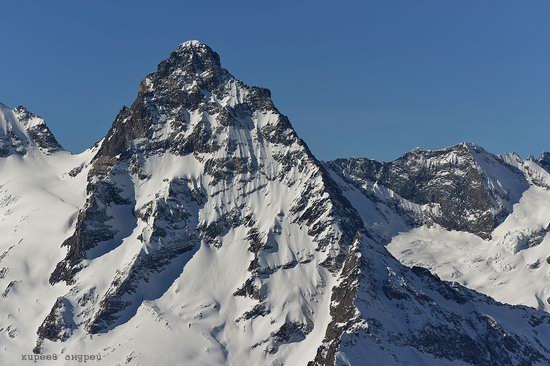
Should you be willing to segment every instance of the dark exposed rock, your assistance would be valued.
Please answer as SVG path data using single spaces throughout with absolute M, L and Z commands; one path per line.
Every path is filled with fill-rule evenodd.
M 356 234 L 355 243 L 345 261 L 341 274 L 341 283 L 333 289 L 331 299 L 331 308 L 330 310 L 331 320 L 327 328 L 322 344 L 318 349 L 314 360 L 309 362 L 307 366 L 322 365 L 335 365 L 335 357 L 340 345 L 340 339 L 343 332 L 353 326 L 357 321 L 357 312 L 353 303 L 357 294 L 357 287 L 358 283 L 360 258 L 361 234 Z
M 550 172 L 550 153 L 548 152 L 543 152 L 538 159 L 532 159 L 534 160 L 542 167 L 547 171 Z
M 91 333 L 98 333 L 107 331 L 115 325 L 125 321 L 130 313 L 134 313 L 143 300 L 158 297 L 175 279 L 173 274 L 163 272 L 167 267 L 179 261 L 183 262 L 178 266 L 183 266 L 187 259 L 181 256 L 194 250 L 200 241 L 199 232 L 195 231 L 196 224 L 191 213 L 191 207 L 199 208 L 186 181 L 181 179 L 174 179 L 168 186 L 168 196 L 164 198 L 159 198 L 138 215 L 149 224 L 142 234 L 142 238 L 147 237 L 148 246 L 147 251 L 143 250 L 133 259 L 131 265 L 123 271 L 120 271 L 112 282 L 109 289 L 100 302 L 99 309 L 87 326 L 87 330 Z M 146 289 L 151 278 L 157 276 L 162 277 L 165 288 L 158 285 L 151 289 Z
M 0 103 L 0 114 L 6 122 L 0 129 L 0 157 L 7 157 L 11 155 L 26 155 L 28 152 L 37 148 L 44 154 L 50 154 L 63 150 L 51 132 L 48 127 L 40 117 L 30 112 L 24 107 L 20 106 L 12 110 L 6 106 Z
M 242 317 L 242 319 L 248 320 L 256 318 L 260 316 L 264 316 L 268 315 L 271 311 L 270 310 L 266 308 L 265 304 L 256 304 L 253 309 L 244 313 Z M 239 321 L 240 319 L 236 320 Z
M 307 334 L 311 331 L 311 327 L 305 324 L 293 322 L 285 322 L 279 329 L 279 330 L 272 335 L 274 340 L 277 344 L 288 343 L 299 341 L 303 340 Z
M 14 281 L 10 281 L 3 292 L 2 295 L 3 298 L 6 298 L 12 289 L 17 285 L 18 281 L 12 280 Z
M 511 204 L 516 203 L 510 193 L 501 187 L 495 188 L 489 177 L 479 166 L 475 156 L 481 155 L 492 165 L 498 164 L 509 171 L 511 176 L 515 176 L 514 184 L 525 190 L 528 186 L 526 179 L 520 171 L 507 163 L 499 157 L 489 154 L 479 147 L 471 144 L 460 144 L 441 150 L 434 151 L 417 149 L 392 162 L 384 163 L 364 158 L 350 159 L 338 159 L 327 164 L 328 166 L 349 180 L 361 186 L 367 182 L 375 182 L 389 188 L 401 197 L 418 204 L 437 204 L 441 213 L 430 218 L 447 229 L 472 232 L 484 238 L 489 238 L 492 231 L 510 212 Z
M 278 123 L 271 124 L 266 126 L 262 128 L 262 133 L 264 138 L 271 143 L 276 144 L 287 145 L 291 144 L 297 140 L 297 136 L 293 129 L 289 129 L 290 123 L 287 117 L 281 115 Z
M 47 153 L 52 153 L 63 150 L 63 148 L 58 142 L 46 124 L 40 121 L 42 123 L 31 123 L 35 120 L 41 120 L 41 118 L 35 114 L 28 111 L 24 106 L 19 106 L 14 109 L 14 112 L 19 120 L 26 128 L 29 135 L 41 150 Z
M 403 300 L 409 298 L 409 294 L 405 291 L 401 290 L 400 287 L 394 284 L 390 281 L 386 281 L 384 284 L 383 288 L 383 292 L 386 297 L 390 300 Z
M 256 286 L 254 278 L 249 278 L 243 285 L 243 286 L 236 291 L 235 291 L 233 295 L 236 296 L 250 297 L 250 298 L 258 300 L 261 300 L 261 297 L 260 288 Z
M 550 231 L 550 225 L 545 226 L 547 227 L 541 227 L 540 229 L 536 230 L 528 235 L 526 239 L 523 247 L 526 248 L 530 248 L 538 245 L 541 244 L 545 237 Z
M 303 341 L 312 329 L 311 325 L 295 322 L 285 322 L 277 331 L 271 334 L 271 344 L 267 347 L 266 352 L 273 354 L 278 352 L 280 346 L 285 344 Z M 263 341 L 268 343 L 268 340 Z
M 85 167 L 85 164 L 82 164 L 72 169 L 68 172 L 68 175 L 72 177 L 76 177 Z
M 108 212 L 109 208 L 116 206 L 126 206 L 127 210 L 131 210 L 129 199 L 121 197 L 123 190 L 107 180 L 103 180 L 95 183 L 94 188 L 85 208 L 80 211 L 77 220 L 75 231 L 61 246 L 68 246 L 68 251 L 65 259 L 58 264 L 50 277 L 50 283 L 53 284 L 63 281 L 71 284 L 74 280 L 74 276 L 81 268 L 80 263 L 82 259 L 86 258 L 86 252 L 94 248 L 100 243 L 109 241 L 114 239 L 117 232 L 109 223 L 112 218 Z
M 221 181 L 226 181 L 238 174 L 254 174 L 258 168 L 256 162 L 246 158 L 226 157 L 224 158 L 210 159 L 205 162 L 205 172 L 213 177 L 211 184 L 214 185 Z
M 56 342 L 59 341 L 66 341 L 77 327 L 73 319 L 73 306 L 65 297 L 59 297 L 56 301 L 48 315 L 40 326 L 37 331 L 38 338 L 34 353 L 40 353 L 42 343 L 46 339 Z
M 429 288 L 433 290 L 438 292 L 442 297 L 450 301 L 460 304 L 464 304 L 473 298 L 466 289 L 455 282 L 451 282 L 441 281 L 438 276 L 433 274 L 428 270 L 422 267 L 412 266 L 411 271 L 424 280 L 428 284 Z
M 527 265 L 528 268 L 532 270 L 535 269 L 539 268 L 541 263 L 540 264 L 540 260 L 537 259 L 536 261 Z
M 407 344 L 424 352 L 429 353 L 441 359 L 456 360 L 461 360 L 470 364 L 477 365 L 525 364 L 525 365 L 548 360 L 540 352 L 528 346 L 522 345 L 517 336 L 507 333 L 497 321 L 486 315 L 478 315 L 481 322 L 486 327 L 474 338 L 464 331 L 438 326 L 430 325 L 426 327 L 413 337 L 407 340 Z M 525 360 L 521 364 L 514 360 L 519 358 Z

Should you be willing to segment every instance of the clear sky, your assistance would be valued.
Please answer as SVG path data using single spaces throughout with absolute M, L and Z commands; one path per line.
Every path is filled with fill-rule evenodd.
M 120 0 L 114 1 L 34 0 L 0 0 L 0 102 L 12 106 L 22 104 L 44 117 L 61 143 L 71 151 L 81 151 L 103 137 L 121 106 L 132 103 L 141 79 L 182 42 L 195 38 L 208 44 L 221 55 L 223 65 L 244 82 L 269 88 L 279 109 L 289 116 L 296 130 L 320 159 L 331 159 L 340 156 L 364 156 L 390 161 L 413 147 L 437 148 L 463 141 L 475 142 L 496 153 L 515 151 L 524 156 L 550 149 L 550 0 L 464 0 L 262 1 L 172 1 Z

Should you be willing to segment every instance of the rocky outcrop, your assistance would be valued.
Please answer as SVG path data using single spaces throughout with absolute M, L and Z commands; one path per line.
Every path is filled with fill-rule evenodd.
M 43 341 L 47 339 L 54 342 L 61 341 L 61 342 L 66 341 L 77 327 L 73 319 L 73 306 L 65 297 L 59 297 L 56 301 L 48 315 L 40 326 L 37 331 L 38 338 L 34 353 L 40 353 Z
M 13 110 L 15 115 L 18 119 L 25 127 L 27 132 L 30 137 L 42 151 L 49 154 L 63 150 L 63 147 L 59 143 L 42 118 L 35 114 L 29 111 L 23 106 L 18 106 Z
M 318 349 L 314 360 L 309 362 L 307 366 L 334 365 L 336 361 L 336 356 L 339 350 L 341 338 L 344 332 L 354 328 L 361 320 L 358 312 L 354 304 L 357 294 L 360 271 L 359 267 L 361 260 L 360 249 L 364 239 L 359 233 L 355 239 L 355 243 L 347 258 L 340 276 L 340 282 L 332 291 L 330 312 L 331 320 L 327 328 L 325 336 L 322 344 Z
M 80 211 L 77 220 L 75 232 L 61 245 L 68 248 L 65 259 L 58 264 L 48 280 L 52 285 L 62 281 L 70 284 L 74 283 L 74 275 L 82 268 L 81 263 L 83 259 L 91 259 L 116 246 L 121 234 L 117 228 L 113 226 L 117 216 L 134 216 L 132 203 L 133 198 L 127 190 L 132 190 L 131 186 L 122 186 L 114 182 L 115 177 L 121 178 L 124 174 L 117 170 L 107 178 L 93 183 L 93 188 L 88 188 L 91 192 L 85 208 Z M 126 227 L 122 232 L 130 231 L 133 227 Z M 96 253 L 88 253 L 94 249 L 99 249 Z M 104 248 L 98 248 L 101 244 Z
M 547 171 L 550 172 L 550 153 L 548 152 L 544 152 L 537 158 L 532 158 L 533 161 L 535 161 L 542 167 Z

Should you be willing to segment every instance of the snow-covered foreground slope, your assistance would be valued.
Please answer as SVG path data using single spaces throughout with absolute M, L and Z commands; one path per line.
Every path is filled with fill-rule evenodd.
M 4 157 L 0 159 L 0 285 L 2 291 L 0 299 L 0 364 L 17 364 L 18 354 L 27 350 L 25 346 L 36 341 L 36 330 L 51 307 L 51 303 L 65 290 L 49 286 L 47 275 L 64 254 L 59 251 L 59 242 L 64 240 L 73 226 L 79 209 L 85 201 L 85 178 L 71 176 L 70 171 L 77 166 L 84 166 L 92 157 L 93 149 L 77 155 L 64 152 L 51 135 L 36 139 L 29 130 L 38 127 L 35 131 L 49 131 L 41 119 L 33 115 L 31 120 L 24 117 L 32 116 L 21 107 L 12 110 L 0 105 L 0 118 L 1 132 L 5 133 Z
M 360 313 L 359 322 L 343 335 L 337 359 L 337 365 L 547 365 L 550 361 L 547 352 L 550 339 L 549 316 L 543 312 L 521 306 L 512 307 L 498 303 L 492 299 L 453 283 L 442 281 L 423 268 L 417 267 L 408 268 L 403 266 L 378 243 L 366 239 L 363 248 L 363 253 L 359 264 L 358 293 L 354 303 Z
M 200 41 L 185 42 L 142 81 L 134 104 L 121 110 L 104 140 L 78 156 L 61 151 L 44 124 L 30 114 L 3 108 L 4 156 L 0 160 L 1 231 L 11 234 L 0 239 L 0 284 L 5 290 L 0 302 L 0 364 L 26 364 L 21 355 L 31 358 L 56 355 L 57 361 L 43 361 L 57 365 L 72 365 L 72 356 L 94 356 L 93 363 L 105 365 L 278 365 L 505 364 L 518 365 L 550 363 L 550 316 L 533 308 L 507 306 L 458 285 L 446 283 L 419 268 L 410 269 L 394 259 L 384 247 L 399 231 L 410 230 L 415 222 L 453 223 L 441 219 L 447 208 L 429 202 L 413 203 L 383 186 L 374 186 L 370 193 L 320 164 L 273 104 L 268 90 L 243 84 L 222 68 L 218 55 Z M 455 224 L 485 237 L 518 202 L 529 185 L 523 175 L 494 169 L 486 182 L 471 169 L 468 173 L 480 180 L 473 192 L 487 195 L 482 208 L 466 207 L 472 216 Z M 462 207 L 454 204 L 449 212 L 459 216 Z M 477 226 L 474 217 L 480 217 L 483 223 Z
M 454 281 L 506 303 L 527 305 L 550 312 L 550 291 L 547 285 L 550 279 L 550 237 L 546 235 L 550 229 L 550 175 L 544 168 L 544 155 L 538 160 L 531 158 L 525 161 L 514 154 L 497 157 L 471 144 L 465 144 L 434 152 L 416 151 L 417 154 L 437 156 L 428 169 L 430 173 L 423 172 L 422 179 L 405 181 L 405 185 L 428 187 L 437 186 L 431 197 L 431 202 L 422 202 L 419 194 L 407 198 L 417 201 L 412 202 L 395 193 L 392 188 L 401 189 L 393 182 L 380 180 L 373 182 L 361 168 L 363 162 L 343 159 L 329 164 L 356 187 L 349 192 L 357 192 L 359 198 L 348 196 L 363 216 L 366 225 L 375 231 L 382 232 L 389 251 L 406 265 L 426 268 L 446 280 Z M 473 186 L 477 183 L 463 174 L 471 168 L 454 161 L 445 160 L 447 154 L 464 151 L 463 146 L 467 146 L 472 157 L 471 164 L 485 180 L 485 187 L 497 187 L 508 200 L 505 213 L 486 231 L 490 235 L 468 230 L 467 226 L 460 230 L 440 219 L 438 210 L 434 215 L 433 206 L 450 205 L 437 199 L 438 191 L 451 191 L 447 187 L 453 187 L 461 184 Z M 461 189 L 452 196 L 453 204 L 460 210 L 470 209 L 472 220 L 478 220 L 485 197 L 466 189 Z M 386 203 L 366 208 L 359 203 L 367 201 L 365 197 L 376 197 Z M 412 171 L 408 169 L 400 175 L 406 177 Z M 447 173 L 454 168 L 458 173 L 452 176 Z M 486 196 L 490 198 L 491 190 L 487 190 Z M 389 213 L 381 217 L 383 210 Z M 410 156 L 402 159 L 411 161 Z M 464 218 L 470 217 L 462 212 Z

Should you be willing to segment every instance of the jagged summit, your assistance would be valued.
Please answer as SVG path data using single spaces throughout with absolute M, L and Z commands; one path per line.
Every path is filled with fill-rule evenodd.
M 206 44 L 199 40 L 188 40 L 181 43 L 179 47 L 187 47 L 200 46 L 204 46 L 208 47 Z
M 452 152 L 450 151 L 459 152 L 468 152 L 485 151 L 482 146 L 471 142 L 461 142 L 452 145 L 440 148 L 435 149 L 431 149 L 420 147 L 416 147 L 405 153 L 401 158 L 409 154 L 439 154 L 445 152 Z
M 277 112 L 271 100 L 271 93 L 267 89 L 249 86 L 236 79 L 226 70 L 222 68 L 218 54 L 204 44 L 194 41 L 182 44 L 165 60 L 160 63 L 156 71 L 148 75 L 142 82 L 136 99 L 130 108 L 123 108 L 115 120 L 102 146 L 99 156 L 114 156 L 126 153 L 130 150 L 155 151 L 159 149 L 169 150 L 178 154 L 188 154 L 195 148 L 210 142 L 216 144 L 221 144 L 217 131 L 227 127 L 253 123 L 249 118 L 242 118 L 255 111 L 272 111 L 274 119 L 266 121 L 275 130 L 277 124 L 284 128 L 289 127 L 288 119 Z M 280 138 L 286 138 L 284 133 Z
M 220 56 L 207 45 L 199 41 L 188 41 L 181 44 L 171 55 L 170 60 L 174 61 L 177 64 L 188 67 L 186 71 L 192 71 L 197 73 L 210 72 L 217 73 L 222 71 L 220 59 Z M 191 64 L 194 68 L 188 68 Z
M 160 63 L 155 73 L 148 75 L 144 82 L 146 88 L 149 82 L 164 78 L 176 78 L 183 79 L 191 85 L 194 81 L 205 82 L 213 87 L 212 83 L 219 82 L 231 77 L 228 71 L 222 68 L 220 56 L 207 45 L 198 41 L 189 41 L 182 44 L 173 51 L 167 59 Z
M 12 109 L 1 103 L 0 104 L 0 157 L 6 157 L 13 154 L 20 155 L 25 155 L 31 151 L 37 150 L 43 153 L 49 154 L 63 150 L 62 146 L 58 143 L 54 136 L 42 118 L 31 112 L 22 105 Z

